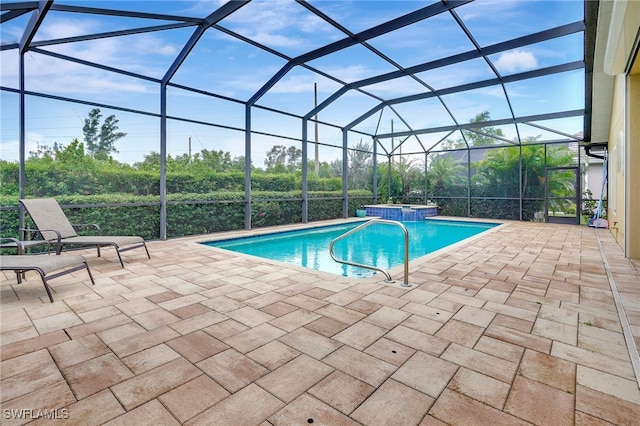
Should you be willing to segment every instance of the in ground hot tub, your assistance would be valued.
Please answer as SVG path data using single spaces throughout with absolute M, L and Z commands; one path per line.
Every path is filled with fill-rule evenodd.
M 365 205 L 366 216 L 373 216 L 380 217 L 383 219 L 401 221 L 418 221 L 423 220 L 427 217 L 437 216 L 438 208 L 436 205 L 412 205 L 390 204 L 378 204 L 376 205 Z

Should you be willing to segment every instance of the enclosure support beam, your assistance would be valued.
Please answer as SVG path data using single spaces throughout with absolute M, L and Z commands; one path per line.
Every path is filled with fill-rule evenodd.
M 378 204 L 378 193 L 377 189 L 378 185 L 377 172 L 378 168 L 377 155 L 377 150 L 378 140 L 374 138 L 373 141 L 373 182 L 372 186 L 373 192 L 373 204 Z
M 583 31 L 585 27 L 583 21 L 579 21 L 573 23 L 543 31 L 537 33 L 488 46 L 480 50 L 476 49 L 458 54 L 445 58 L 425 63 L 354 82 L 347 84 L 326 99 L 313 109 L 307 113 L 307 117 L 311 117 L 321 111 L 347 92 L 358 88 L 391 80 L 409 75 L 436 69 L 486 56 L 488 56 L 556 38 Z M 503 81 L 514 78 L 514 76 L 503 77 Z M 581 68 L 584 65 L 579 61 Z
M 25 172 L 26 133 L 25 98 L 25 74 L 24 53 L 19 53 L 19 83 L 20 87 L 19 108 L 19 195 L 20 199 L 25 198 L 26 173 Z M 22 229 L 26 228 L 25 223 L 25 210 L 23 205 L 19 203 L 20 212 L 19 213 L 19 227 Z M 20 237 L 24 240 L 23 236 Z
M 160 108 L 161 112 L 160 123 L 160 186 L 159 190 L 160 196 L 160 240 L 167 240 L 167 200 L 166 193 L 167 189 L 166 184 L 166 170 L 167 148 L 167 87 L 165 82 L 162 82 L 160 88 Z
M 470 150 L 468 149 L 469 145 L 469 144 L 465 142 L 467 146 L 467 217 L 471 217 L 471 159 Z
M 413 95 L 392 99 L 382 102 L 357 118 L 345 127 L 351 129 L 385 107 L 410 102 L 432 98 L 492 86 L 503 83 L 509 83 L 574 70 L 583 69 L 583 61 L 576 61 L 568 63 L 549 67 L 537 70 L 524 72 L 504 77 L 501 79 L 495 78 L 461 85 L 444 89 L 431 91 Z M 534 121 L 521 117 L 507 119 L 495 120 L 491 122 L 458 124 L 454 126 L 447 126 L 437 129 L 416 129 L 409 131 L 397 132 L 390 134 L 382 134 L 376 135 L 382 139 L 393 137 L 413 136 L 428 133 L 481 127 L 489 125 L 511 124 L 526 121 Z M 562 113 L 550 113 L 548 119 L 562 118 Z M 574 115 L 583 115 L 584 110 L 579 110 L 579 114 Z M 314 113 L 317 109 L 312 110 Z
M 306 64 L 314 60 L 358 44 L 364 43 L 369 40 L 426 19 L 440 14 L 470 2 L 471 0 L 449 0 L 446 2 L 435 3 L 366 30 L 356 34 L 350 34 L 344 38 L 296 57 L 290 60 L 266 83 L 248 100 L 248 103 L 254 104 L 292 69 L 296 66 Z M 300 2 L 300 4 L 317 15 L 320 13 L 315 8 L 305 2 Z M 308 118 L 318 113 L 307 115 Z
M 25 71 L 24 54 L 29 50 L 30 45 L 53 2 L 43 0 L 39 0 L 37 8 L 33 10 L 31 17 L 22 35 L 19 45 L 19 83 L 20 87 L 19 114 L 20 138 L 19 147 L 19 192 L 20 198 L 24 198 L 25 194 L 26 175 L 25 171 L 26 149 L 26 128 L 25 105 L 26 101 L 25 96 Z M 19 220 L 19 224 L 20 228 L 25 228 L 25 213 L 24 208 L 20 205 Z
M 388 198 L 387 202 L 392 205 L 392 154 L 390 154 L 392 153 L 388 154 Z
M 31 43 L 44 19 L 46 14 L 53 4 L 53 1 L 43 0 L 39 0 L 38 4 L 38 8 L 33 11 L 30 19 L 26 27 L 19 44 L 19 52 L 22 54 L 29 50 Z
M 522 159 L 522 144 L 520 144 L 519 149 L 519 213 L 519 220 L 522 221 L 523 219 L 523 207 L 524 203 L 523 196 L 524 198 L 523 181 L 524 177 L 522 167 L 523 166 Z
M 161 173 L 160 184 L 161 190 L 160 227 L 161 239 L 166 239 L 167 223 L 166 178 L 166 158 L 167 154 L 166 145 L 166 128 L 167 112 L 166 108 L 167 86 L 184 61 L 208 28 L 248 3 L 247 0 L 242 1 L 228 2 L 208 16 L 201 25 L 197 28 L 162 78 L 161 89 Z M 249 200 L 245 210 L 245 228 L 250 229 L 251 224 L 250 213 L 250 181 L 251 177 L 250 172 L 250 150 L 246 150 L 245 155 L 245 176 L 245 194 L 249 193 Z M 245 137 L 249 139 L 248 145 L 250 148 L 250 126 L 247 126 L 247 132 Z M 247 172 L 247 164 L 249 164 L 249 172 Z M 247 120 L 250 121 L 249 111 Z M 248 178 L 249 184 L 246 184 Z
M 424 205 L 428 205 L 428 156 L 428 152 L 425 152 L 424 157 Z
M 343 210 L 343 218 L 348 218 L 348 132 L 347 128 L 342 130 L 343 135 L 342 164 L 342 182 L 343 186 L 342 190 Z
M 302 223 L 308 223 L 308 165 L 308 120 L 303 118 L 302 123 L 302 177 L 302 208 L 301 217 Z M 316 155 L 316 171 L 318 166 L 318 158 Z M 316 148 L 317 150 L 317 143 Z
M 250 230 L 251 228 L 251 205 L 252 201 L 251 196 L 251 149 L 252 145 L 251 136 L 251 105 L 247 104 L 245 107 L 245 229 Z
M 250 1 L 247 0 L 243 0 L 239 1 L 234 1 L 226 3 L 204 19 L 204 21 L 194 32 L 165 74 L 163 78 L 163 82 L 169 82 L 190 53 L 196 45 L 198 41 L 204 34 L 206 30 L 245 5 Z

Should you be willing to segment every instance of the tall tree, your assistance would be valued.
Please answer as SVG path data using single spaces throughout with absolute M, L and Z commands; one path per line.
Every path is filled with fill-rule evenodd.
M 275 145 L 268 151 L 265 158 L 264 163 L 268 170 L 277 169 L 283 169 L 286 161 L 286 156 L 287 154 L 285 145 Z
M 98 146 L 99 140 L 99 131 L 100 123 L 102 116 L 100 109 L 96 108 L 90 111 L 87 118 L 84 121 L 83 131 L 84 135 L 84 140 L 86 144 L 87 150 L 91 153 L 95 152 Z
M 348 150 L 348 185 L 349 189 L 367 189 L 371 188 L 372 180 L 371 160 L 372 156 L 372 148 L 370 144 L 361 140 L 353 146 L 353 149 Z
M 302 153 L 301 149 L 294 146 L 286 147 L 283 145 L 274 145 L 267 153 L 264 163 L 268 171 L 272 172 L 283 173 L 287 171 L 293 171 L 300 170 Z
M 209 170 L 220 172 L 231 170 L 232 161 L 230 153 L 219 150 L 218 151 L 212 150 L 202 149 L 200 153 L 196 153 L 193 158 L 193 165 L 201 168 L 204 167 Z
M 94 108 L 89 113 L 84 122 L 83 131 L 87 150 L 95 159 L 107 159 L 110 153 L 119 153 L 115 146 L 116 141 L 126 136 L 128 134 L 119 131 L 119 120 L 113 115 L 108 116 L 101 125 L 102 114 L 99 108 Z
M 467 148 L 467 144 L 474 147 L 483 146 L 491 146 L 496 144 L 497 138 L 505 138 L 502 129 L 489 126 L 485 126 L 483 127 L 477 127 L 472 130 L 462 130 L 464 138 L 460 137 L 454 141 L 447 139 L 442 142 L 441 146 L 443 150 Z M 484 111 L 469 120 L 469 123 L 481 123 L 491 121 L 490 111 Z
M 342 177 L 343 172 L 342 165 L 343 164 L 341 159 L 335 159 L 329 163 L 329 169 L 332 177 Z
M 302 154 L 302 150 L 294 146 L 290 146 L 287 150 L 287 166 L 290 171 L 294 171 L 300 169 L 301 163 Z
M 494 136 L 498 138 L 505 136 L 502 129 L 489 126 L 473 129 L 476 131 L 463 131 L 466 139 L 470 146 L 478 147 L 479 146 L 488 146 L 495 145 L 497 140 Z M 483 123 L 491 120 L 489 111 L 483 111 L 468 122 L 472 123 Z

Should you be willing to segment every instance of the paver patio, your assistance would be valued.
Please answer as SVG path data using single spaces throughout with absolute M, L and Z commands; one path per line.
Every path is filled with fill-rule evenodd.
M 74 424 L 158 424 L 285 425 L 298 424 L 437 425 L 441 424 L 632 425 L 640 420 L 640 392 L 609 281 L 610 275 L 617 285 L 635 341 L 640 347 L 640 275 L 636 263 L 625 259 L 608 230 L 598 231 L 607 262 L 602 257 L 595 229 L 582 226 L 511 222 L 479 236 L 410 264 L 410 288 L 401 287 L 402 267 L 392 271 L 398 283 L 385 284 L 380 277 L 349 279 L 197 245 L 209 236 L 150 242 L 151 259 L 131 251 L 124 256 L 125 268 L 121 268 L 113 252 L 80 251 L 88 260 L 97 284 L 91 286 L 81 271 L 52 281 L 55 303 L 50 303 L 36 274 L 18 286 L 13 273 L 5 273 L 1 280 L 1 424 L 47 423 Z

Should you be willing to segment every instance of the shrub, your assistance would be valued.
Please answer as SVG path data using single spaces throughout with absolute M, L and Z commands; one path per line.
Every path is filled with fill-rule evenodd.
M 105 235 L 139 235 L 148 240 L 160 238 L 160 197 L 156 195 L 101 194 L 99 195 L 69 195 L 55 197 L 62 206 L 73 206 L 62 208 L 72 223 L 97 223 Z M 203 194 L 167 194 L 167 237 L 171 238 L 241 229 L 245 227 L 245 192 L 220 191 Z M 282 192 L 256 192 L 252 194 L 252 226 L 257 227 L 296 223 L 302 221 L 301 212 L 302 199 L 300 191 Z M 342 217 L 342 192 L 309 192 L 309 220 L 314 221 L 338 218 Z M 2 237 L 19 237 L 19 225 L 18 196 L 0 196 L 0 218 Z M 356 207 L 363 203 L 363 199 L 371 200 L 371 193 L 367 191 L 349 191 L 349 215 L 354 215 Z M 34 227 L 30 224 L 27 215 L 27 225 Z

